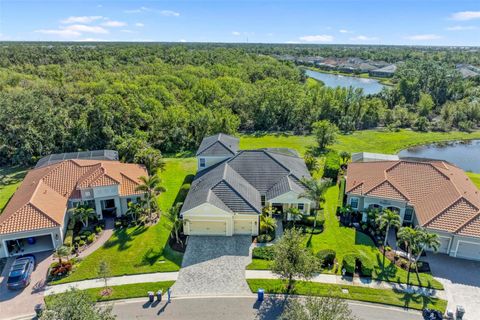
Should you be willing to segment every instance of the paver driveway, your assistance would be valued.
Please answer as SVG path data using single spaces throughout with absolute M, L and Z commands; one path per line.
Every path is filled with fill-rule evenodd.
M 444 286 L 448 302 L 448 308 L 455 311 L 456 305 L 460 305 L 464 306 L 466 313 L 464 317 L 465 320 L 473 320 L 480 319 L 480 262 L 454 258 L 444 254 L 431 254 L 430 252 L 425 260 L 429 262 L 432 273 Z
M 180 272 L 177 280 L 172 288 L 172 292 L 174 296 L 189 295 L 237 295 L 252 294 L 245 279 L 245 268 L 251 261 L 251 257 L 249 253 L 249 248 L 251 244 L 251 236 L 245 236 L 217 237 L 219 236 L 190 236 Z
M 35 253 L 37 264 L 35 271 L 32 273 L 30 285 L 26 289 L 13 291 L 6 289 L 6 284 L 10 266 L 14 259 L 9 259 L 9 260 L 2 273 L 0 276 L 0 319 L 10 319 L 31 314 L 34 313 L 34 306 L 39 303 L 43 303 L 43 292 L 48 268 L 52 261 L 51 252 Z

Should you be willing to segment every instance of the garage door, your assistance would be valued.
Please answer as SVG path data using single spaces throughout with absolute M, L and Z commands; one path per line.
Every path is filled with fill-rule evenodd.
M 190 235 L 226 235 L 226 222 L 224 221 L 190 221 Z
M 439 236 L 440 246 L 437 252 L 440 253 L 447 253 L 448 251 L 448 247 L 450 242 L 450 238 L 445 237 L 441 236 Z
M 474 260 L 480 260 L 480 244 L 478 243 L 474 243 L 459 241 L 456 257 Z
M 252 235 L 252 222 L 250 221 L 243 221 L 239 220 L 234 222 L 234 234 Z

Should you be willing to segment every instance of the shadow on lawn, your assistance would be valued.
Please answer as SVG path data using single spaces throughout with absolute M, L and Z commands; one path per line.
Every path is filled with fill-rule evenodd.
M 400 300 L 403 301 L 404 305 L 405 308 L 409 308 L 412 303 L 420 304 L 422 307 L 422 309 L 429 307 L 430 308 L 438 302 L 438 300 L 439 299 L 428 296 L 416 293 L 412 293 L 404 291 L 401 291 L 394 289 L 394 292 L 401 294 Z
M 123 251 L 129 249 L 131 246 L 130 242 L 134 241 L 136 237 L 140 235 L 149 229 L 149 227 L 143 226 L 134 227 L 134 230 L 129 232 L 133 228 L 126 228 L 118 229 L 114 232 L 114 236 L 113 236 L 102 246 L 106 249 L 111 248 L 118 245 L 118 251 Z

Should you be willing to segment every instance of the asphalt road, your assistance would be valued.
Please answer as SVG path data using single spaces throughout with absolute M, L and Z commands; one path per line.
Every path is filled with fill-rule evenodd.
M 164 301 L 150 305 L 143 300 L 134 300 L 114 303 L 113 312 L 117 315 L 117 319 L 152 319 L 189 320 L 193 319 L 198 320 L 210 320 L 217 319 L 238 320 L 253 319 L 264 320 L 277 319 L 283 309 L 284 297 L 268 297 L 263 303 L 258 303 L 254 297 L 199 297 L 195 298 L 178 298 L 174 299 L 168 304 Z M 349 302 L 349 305 L 354 315 L 363 320 L 422 320 L 423 318 L 419 312 L 415 311 L 408 311 L 398 308 L 379 305 L 355 302 Z

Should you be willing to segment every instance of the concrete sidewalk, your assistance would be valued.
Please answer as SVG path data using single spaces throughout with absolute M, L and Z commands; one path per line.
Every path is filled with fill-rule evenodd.
M 153 273 L 133 275 L 129 275 L 109 278 L 108 283 L 109 286 L 115 286 L 128 284 L 143 283 L 151 282 L 170 281 L 176 281 L 178 276 L 178 272 L 164 272 L 162 273 Z M 56 294 L 68 291 L 71 288 L 76 288 L 82 290 L 92 288 L 100 288 L 104 286 L 104 282 L 103 279 L 93 279 L 91 280 L 87 280 L 56 285 L 48 286 L 45 289 L 44 294 L 49 295 Z
M 439 290 L 415 286 L 407 286 L 406 284 L 402 284 L 391 282 L 373 280 L 369 278 L 349 277 L 343 277 L 338 275 L 324 274 L 318 274 L 309 281 L 319 283 L 332 284 L 356 286 L 373 288 L 374 289 L 388 289 L 419 294 L 425 296 L 446 299 L 446 295 L 444 290 Z M 246 279 L 279 279 L 279 276 L 267 270 L 246 270 Z

